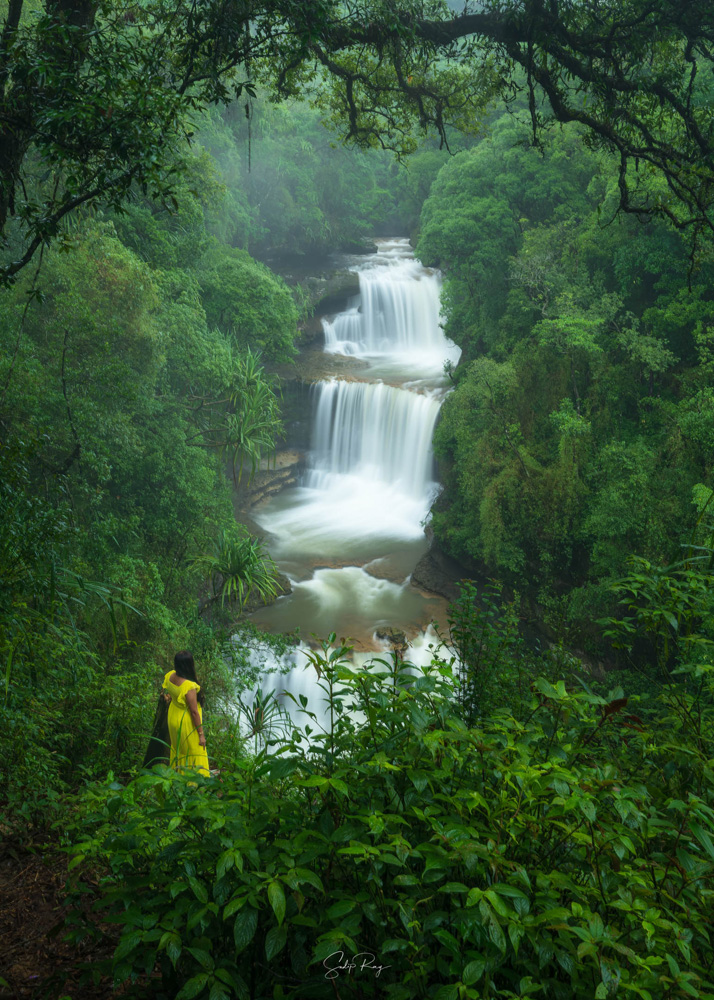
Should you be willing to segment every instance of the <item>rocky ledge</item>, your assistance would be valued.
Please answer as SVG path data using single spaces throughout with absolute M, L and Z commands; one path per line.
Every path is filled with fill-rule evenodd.
M 463 566 L 443 551 L 436 541 L 432 538 L 430 549 L 422 557 L 417 564 L 411 574 L 411 583 L 419 589 L 438 594 L 451 602 L 460 595 L 456 584 L 467 575 Z
M 276 578 L 276 594 L 273 598 L 267 599 L 263 599 L 253 588 L 249 593 L 242 612 L 245 616 L 263 607 L 273 604 L 278 598 L 286 595 L 292 593 L 292 587 L 288 577 L 282 573 L 277 573 Z

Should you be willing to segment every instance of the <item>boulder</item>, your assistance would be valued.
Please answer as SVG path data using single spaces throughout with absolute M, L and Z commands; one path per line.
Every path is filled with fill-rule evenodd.
M 433 539 L 430 548 L 418 562 L 411 574 L 411 583 L 418 588 L 444 597 L 452 602 L 459 594 L 457 583 L 469 575 L 467 570 L 454 559 L 445 553 Z
M 388 641 L 395 649 L 406 650 L 408 643 L 407 635 L 405 631 L 391 626 L 385 626 L 378 628 L 375 632 L 376 638 Z

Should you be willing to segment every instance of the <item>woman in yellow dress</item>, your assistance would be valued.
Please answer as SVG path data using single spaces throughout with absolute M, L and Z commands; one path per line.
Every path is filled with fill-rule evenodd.
M 175 654 L 174 669 L 166 674 L 162 685 L 171 698 L 168 714 L 168 723 L 171 746 L 170 765 L 181 770 L 192 768 L 209 777 L 209 766 L 202 720 L 202 707 L 205 700 L 197 681 L 193 656 L 189 651 L 182 651 Z

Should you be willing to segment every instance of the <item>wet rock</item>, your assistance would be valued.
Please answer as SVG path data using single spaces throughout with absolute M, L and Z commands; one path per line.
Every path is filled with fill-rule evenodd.
M 358 275 L 355 271 L 341 270 L 328 277 L 309 278 L 303 283 L 303 287 L 309 295 L 315 316 L 322 316 L 342 312 L 347 306 L 348 300 L 359 293 L 360 288 Z
M 404 650 L 407 648 L 408 641 L 406 632 L 397 628 L 389 626 L 384 626 L 375 631 L 376 638 L 388 641 L 394 648 Z
M 419 561 L 411 574 L 411 584 L 424 591 L 438 594 L 452 601 L 460 594 L 456 583 L 468 576 L 467 571 L 455 560 L 444 552 L 436 542 L 432 541 L 431 547 Z
M 278 453 L 274 459 L 264 461 L 251 480 L 244 479 L 234 490 L 234 512 L 238 521 L 247 523 L 245 515 L 271 497 L 296 484 L 298 467 L 302 459 L 301 453 L 295 450 L 285 450 Z
M 357 380 L 368 370 L 368 361 L 354 357 L 336 354 L 325 354 L 322 345 L 317 349 L 303 350 L 291 363 L 273 367 L 273 371 L 279 376 L 284 387 L 293 383 L 310 384 L 334 377 Z
M 249 614 L 260 608 L 273 604 L 280 597 L 292 593 L 292 587 L 289 578 L 284 574 L 278 573 L 276 582 L 277 592 L 274 598 L 264 599 L 253 589 L 249 592 L 243 611 L 244 614 Z

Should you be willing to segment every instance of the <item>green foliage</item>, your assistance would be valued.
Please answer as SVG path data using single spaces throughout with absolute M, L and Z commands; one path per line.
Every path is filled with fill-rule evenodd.
M 3 443 L 0 449 L 0 649 L 2 676 L 0 751 L 18 764 L 3 771 L 0 795 L 10 814 L 41 820 L 47 798 L 111 767 L 123 773 L 141 759 L 152 713 L 157 666 L 178 647 L 196 646 L 198 591 L 205 577 L 192 559 L 235 528 L 225 459 L 251 471 L 272 451 L 281 426 L 276 386 L 250 351 L 241 352 L 228 336 L 207 327 L 197 279 L 183 270 L 154 270 L 118 240 L 112 223 L 99 222 L 75 233 L 72 253 L 50 257 L 43 267 L 44 295 L 34 295 L 31 280 L 22 278 L 0 301 L 0 324 Z M 226 587 L 243 598 L 252 585 L 267 597 L 273 593 L 273 564 L 254 540 L 233 538 L 235 559 L 227 565 Z M 211 674 L 220 655 L 218 637 L 208 636 L 201 669 Z M 225 746 L 238 744 L 226 727 Z
M 518 597 L 506 604 L 503 600 L 501 587 L 492 583 L 480 591 L 473 582 L 464 580 L 459 583 L 459 595 L 450 606 L 447 619 L 449 628 L 447 646 L 455 652 L 451 661 L 456 682 L 455 697 L 461 719 L 470 727 L 490 715 L 494 709 L 508 706 L 517 715 L 530 697 L 530 684 L 535 657 L 526 653 L 524 641 L 519 631 L 519 621 L 516 609 Z
M 258 256 L 282 254 L 324 254 L 338 247 L 355 245 L 360 238 L 379 232 L 405 231 L 415 224 L 429 184 L 423 185 L 419 201 L 409 192 L 405 169 L 399 168 L 386 153 L 354 151 L 334 142 L 320 121 L 321 115 L 305 102 L 293 101 L 289 107 L 269 102 L 267 94 L 260 90 L 247 118 L 242 105 L 234 104 L 221 113 L 213 112 L 205 117 L 198 137 L 216 160 L 227 186 L 223 209 L 208 226 L 225 243 L 241 246 Z M 436 154 L 440 164 L 444 156 Z
M 345 659 L 346 649 L 325 644 L 311 656 L 327 704 L 318 717 L 303 698 L 295 707 L 307 721 L 216 780 L 180 776 L 158 767 L 124 787 L 112 782 L 86 790 L 72 827 L 74 863 L 104 866 L 96 906 L 123 929 L 111 966 L 116 981 L 144 977 L 159 960 L 164 987 L 185 997 L 267 995 L 279 984 L 284 997 L 333 996 L 326 972 L 344 955 L 370 954 L 381 967 L 380 995 L 398 998 L 451 995 L 465 998 L 550 996 L 580 999 L 630 994 L 650 1000 L 671 995 L 711 996 L 710 913 L 714 884 L 711 672 L 684 703 L 677 683 L 656 717 L 646 723 L 632 713 L 620 689 L 605 697 L 540 678 L 518 716 L 500 709 L 471 729 L 464 724 L 451 667 L 438 660 L 425 669 L 380 659 L 356 672 Z M 356 976 L 338 980 L 342 996 L 358 996 L 376 984 Z M 457 624 L 454 631 L 472 652 L 484 644 Z M 495 604 L 486 601 L 481 637 L 495 621 Z M 78 940 L 85 932 L 79 912 L 69 920 Z M 92 890 L 79 879 L 76 901 Z M 683 616 L 694 622 L 698 611 L 692 605 Z
M 632 557 L 629 573 L 614 585 L 614 589 L 629 612 L 627 616 L 606 621 L 611 628 L 606 634 L 613 638 L 616 648 L 621 648 L 631 655 L 637 643 L 647 642 L 650 649 L 651 672 L 655 680 L 686 690 L 686 699 L 697 698 L 705 687 L 711 687 L 712 653 L 714 646 L 714 562 L 713 531 L 711 517 L 705 531 L 706 545 L 691 545 L 686 559 L 667 567 L 656 567 L 640 557 Z M 700 522 L 706 516 L 712 497 L 711 491 L 702 504 Z M 688 674 L 688 684 L 680 685 L 678 674 Z M 701 727 L 703 720 L 692 717 L 691 722 L 694 728 Z
M 207 231 L 209 221 L 227 196 L 216 163 L 208 152 L 199 148 L 194 154 L 178 161 L 182 172 L 175 185 L 175 206 L 152 200 L 136 191 L 121 212 L 114 213 L 114 224 L 121 241 L 139 257 L 156 268 L 167 270 L 178 268 L 190 271 L 210 245 L 210 237 Z
M 271 456 L 282 429 L 278 381 L 267 374 L 261 361 L 287 360 L 294 354 L 298 303 L 305 301 L 238 245 L 266 251 L 310 252 L 353 241 L 396 215 L 394 193 L 402 177 L 386 156 L 368 156 L 329 146 L 318 113 L 299 103 L 289 112 L 255 96 L 249 121 L 242 106 L 195 115 L 201 138 L 179 156 L 170 143 L 156 151 L 151 185 L 127 178 L 106 199 L 114 211 L 78 218 L 62 237 L 62 253 L 44 253 L 36 276 L 25 272 L 0 301 L 0 401 L 3 525 L 0 531 L 0 701 L 4 715 L 0 748 L 7 758 L 22 757 L 17 766 L 3 773 L 0 796 L 8 814 L 41 821 L 44 802 L 111 767 L 122 774 L 141 759 L 153 709 L 155 681 L 177 646 L 194 648 L 212 695 L 212 753 L 233 758 L 243 744 L 228 704 L 236 688 L 257 684 L 255 647 L 266 642 L 241 625 L 241 654 L 220 629 L 240 611 L 251 592 L 267 600 L 276 595 L 274 566 L 259 542 L 235 525 L 229 483 L 249 477 Z M 58 205 L 80 182 L 75 176 L 55 190 Z M 28 196 L 42 200 L 48 181 L 37 178 Z M 11 226 L 12 251 L 19 256 L 23 233 Z M 210 628 L 198 616 L 212 604 Z M 201 602 L 207 577 L 216 588 Z M 107 135 L 96 140 L 114 142 L 113 118 Z M 104 169 L 95 161 L 82 165 L 88 171 Z M 419 212 L 412 195 L 411 219 Z
M 263 265 L 255 261 L 244 251 L 217 246 L 204 256 L 198 277 L 201 284 L 202 300 L 209 323 L 231 335 L 242 349 L 249 348 L 272 360 L 287 360 L 294 352 L 293 343 L 296 331 L 297 311 L 287 286 Z
M 611 193 L 614 208 L 666 217 L 696 234 L 711 226 L 711 139 L 708 135 L 710 9 L 704 0 L 661 10 L 636 0 L 624 9 L 612 0 L 595 8 L 544 8 L 538 0 L 527 0 L 519 6 L 484 0 L 477 14 L 453 15 L 443 0 L 376 0 L 346 8 L 337 0 L 301 4 L 293 0 L 262 0 L 227 11 L 219 0 L 206 1 L 201 11 L 170 11 L 156 0 L 135 7 L 107 3 L 49 6 L 14 0 L 6 5 L 0 66 L 3 80 L 0 179 L 0 237 L 13 247 L 1 271 L 8 282 L 28 264 L 40 247 L 66 240 L 66 220 L 83 207 L 106 206 L 120 212 L 138 189 L 158 204 L 177 207 L 184 150 L 204 109 L 238 98 L 249 129 L 259 84 L 277 101 L 308 94 L 331 125 L 358 147 L 414 152 L 419 134 L 435 136 L 443 147 L 456 129 L 476 131 L 495 96 L 510 106 L 519 94 L 527 101 L 534 142 L 556 121 L 581 123 L 588 146 L 616 154 L 620 173 Z M 280 209 L 295 222 L 294 199 L 288 185 L 280 190 Z M 250 212 L 237 198 L 232 215 L 239 224 L 248 224 Z M 309 228 L 321 229 L 326 215 L 306 213 Z M 593 38 L 599 43 L 598 60 L 592 61 Z
M 35 456 L 32 448 L 6 445 L 0 451 L 0 656 L 3 666 L 0 718 L 0 753 L 14 765 L 4 769 L 0 795 L 8 800 L 10 811 L 27 823 L 56 808 L 58 792 L 71 777 L 103 773 L 95 766 L 108 755 L 123 761 L 134 710 L 141 701 L 131 690 L 133 677 L 102 676 L 96 645 L 87 631 L 87 620 L 101 622 L 109 641 L 108 656 L 116 661 L 129 647 L 128 625 L 135 612 L 117 586 L 95 583 L 73 572 L 68 566 L 74 533 L 68 496 L 60 490 L 54 506 L 39 501 L 33 490 L 31 464 Z M 100 702 L 98 695 L 102 686 L 106 689 Z
M 445 331 L 464 347 L 462 362 L 453 375 L 455 390 L 445 403 L 434 441 L 446 488 L 433 513 L 434 533 L 446 548 L 474 572 L 495 576 L 523 594 L 532 615 L 572 643 L 603 655 L 604 648 L 592 618 L 613 612 L 609 583 L 625 573 L 627 553 L 635 552 L 651 562 L 672 563 L 685 540 L 693 486 L 710 483 L 714 465 L 708 380 L 712 258 L 710 241 L 703 239 L 699 269 L 688 273 L 687 250 L 676 230 L 663 224 L 610 221 L 617 178 L 608 159 L 576 149 L 577 129 L 564 129 L 550 138 L 541 155 L 522 145 L 523 126 L 517 120 L 498 118 L 490 136 L 443 167 L 424 206 L 419 250 L 426 262 L 445 269 Z
M 278 382 L 275 377 L 267 375 L 255 354 L 248 348 L 242 357 L 238 357 L 230 393 L 231 408 L 228 416 L 226 440 L 221 453 L 230 455 L 235 475 L 237 465 L 237 480 L 241 479 L 246 462 L 250 462 L 250 479 L 254 476 L 261 460 L 274 452 L 275 442 L 283 430 L 278 396 Z
M 251 536 L 242 525 L 236 525 L 229 531 L 223 532 L 218 536 L 213 553 L 194 559 L 194 565 L 201 566 L 211 579 L 214 600 L 220 598 L 222 606 L 225 601 L 235 602 L 241 610 L 253 591 L 264 601 L 274 598 L 277 594 L 275 565 L 259 540 Z
M 506 115 L 497 120 L 488 139 L 477 144 L 474 149 L 457 155 L 441 169 L 423 206 L 417 252 L 425 264 L 442 267 L 449 276 L 446 293 L 449 336 L 465 350 L 467 358 L 473 357 L 479 345 L 492 345 L 507 296 L 509 260 L 519 249 L 523 231 L 546 221 L 579 215 L 587 203 L 584 190 L 591 168 L 591 157 L 579 149 L 576 156 L 577 131 L 564 130 L 548 144 L 544 157 L 528 146 L 527 129 L 523 122 Z

